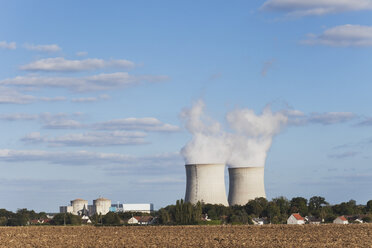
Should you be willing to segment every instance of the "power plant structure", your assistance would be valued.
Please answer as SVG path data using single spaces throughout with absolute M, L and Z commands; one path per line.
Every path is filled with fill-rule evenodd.
M 79 199 L 72 200 L 71 202 L 72 210 L 72 214 L 77 215 L 78 215 L 78 212 L 83 210 L 85 207 L 87 210 L 88 206 L 88 201 L 83 199 L 77 198 Z
M 189 202 L 195 204 L 200 201 L 201 202 L 213 204 L 221 204 L 227 206 L 228 204 L 226 195 L 224 175 L 225 165 L 223 164 L 185 164 L 186 174 L 186 185 L 185 202 Z
M 225 169 L 225 164 L 186 164 L 186 185 L 185 202 L 189 202 L 193 204 L 197 203 L 198 201 L 211 204 L 221 204 L 226 206 L 241 205 L 245 205 L 250 200 L 260 197 L 266 198 L 264 183 L 264 167 L 247 167 L 229 168 L 229 189 L 228 202 L 226 195 L 224 175 Z
M 104 198 L 99 198 L 95 200 L 93 200 L 94 213 L 104 215 L 108 213 L 111 206 L 111 200 Z
M 60 206 L 60 213 L 70 213 L 74 215 L 85 216 L 91 216 L 95 214 L 101 215 L 105 215 L 109 212 L 133 212 L 152 213 L 154 210 L 154 204 L 150 203 L 134 204 L 127 203 L 121 204 L 119 202 L 116 204 L 112 204 L 110 199 L 100 197 L 92 201 L 94 205 L 88 205 L 88 201 L 80 198 L 70 201 L 71 204 L 67 206 Z
M 260 197 L 266 198 L 265 190 L 264 185 L 264 167 L 240 167 L 238 168 L 229 168 L 229 190 L 228 201 L 230 206 L 237 205 L 244 205 L 250 200 Z

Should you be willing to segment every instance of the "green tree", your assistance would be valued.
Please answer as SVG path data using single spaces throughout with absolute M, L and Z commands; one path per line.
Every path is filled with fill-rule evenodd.
M 166 224 L 170 224 L 171 222 L 170 214 L 169 213 L 166 209 L 163 208 L 158 211 L 159 217 L 159 223 L 164 225 Z
M 70 225 L 81 225 L 81 217 L 76 215 L 74 215 L 70 213 L 59 213 L 54 216 L 51 222 L 51 224 L 56 225 L 65 225 L 63 224 Z
M 356 202 L 355 200 L 351 200 L 348 202 L 343 202 L 339 204 L 332 206 L 333 212 L 338 215 L 348 215 L 359 214 L 360 212 L 360 210 L 356 204 Z
M 366 205 L 366 212 L 368 213 L 372 213 L 372 200 L 369 200 Z
M 9 218 L 13 216 L 14 214 L 14 213 L 5 209 L 0 209 L 0 217 L 4 217 Z
M 277 224 L 279 224 L 281 221 L 281 215 L 279 206 L 276 205 L 276 203 L 271 201 L 268 205 L 267 208 L 267 217 L 269 217 L 270 223 Z
M 326 202 L 324 197 L 316 196 L 314 196 L 309 199 L 308 209 L 311 214 L 317 217 L 320 217 L 322 207 L 328 205 L 328 202 Z
M 307 199 L 306 199 L 302 197 L 295 197 L 291 199 L 290 204 L 290 212 L 293 213 L 299 213 L 303 216 L 309 215 L 308 214 Z
M 3 216 L 1 216 L 0 219 L 0 226 L 6 226 L 8 221 L 7 217 Z
M 120 217 L 116 213 L 112 212 L 108 212 L 107 214 L 103 216 L 102 220 L 104 225 L 119 225 L 121 220 L 120 221 Z
M 193 216 L 192 223 L 197 223 L 201 220 L 202 214 L 202 204 L 201 202 L 197 202 L 193 208 Z
M 14 216 L 9 218 L 7 224 L 9 226 L 24 226 L 28 224 L 28 220 L 27 217 L 21 214 L 15 214 Z
M 279 207 L 280 211 L 280 216 L 273 217 L 275 218 L 276 219 L 271 222 L 273 223 L 286 223 L 287 220 L 289 216 L 290 208 L 290 203 L 288 199 L 282 196 L 281 197 L 273 198 L 272 201 L 274 203 Z
M 257 217 L 261 217 L 266 215 L 266 211 L 265 213 L 268 203 L 268 202 L 266 198 L 261 197 L 253 200 L 251 200 L 244 206 L 245 210 L 248 215 L 253 215 Z
M 228 217 L 228 222 L 232 224 L 251 224 L 252 222 L 252 221 L 251 217 L 247 214 L 245 210 L 242 209 L 235 212 Z

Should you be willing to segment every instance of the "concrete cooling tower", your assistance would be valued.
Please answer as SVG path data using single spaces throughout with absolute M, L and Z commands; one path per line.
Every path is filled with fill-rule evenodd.
M 185 164 L 187 181 L 186 182 L 186 187 L 185 202 L 189 202 L 193 204 L 197 203 L 198 201 L 206 203 L 215 204 L 222 204 L 226 206 L 228 205 L 225 188 L 224 174 L 225 166 L 224 164 Z
M 241 168 L 229 168 L 229 192 L 228 201 L 230 206 L 237 205 L 244 205 L 250 200 L 252 200 L 258 197 L 266 197 L 264 186 L 264 167 L 243 167 Z

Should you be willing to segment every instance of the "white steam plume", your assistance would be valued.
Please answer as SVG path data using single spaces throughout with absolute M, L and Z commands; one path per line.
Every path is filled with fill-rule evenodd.
M 269 107 L 266 107 L 260 115 L 255 114 L 254 110 L 246 109 L 240 109 L 227 113 L 226 117 L 231 131 L 228 132 L 223 130 L 220 123 L 213 121 L 205 115 L 203 111 L 205 106 L 202 100 L 195 103 L 191 109 L 184 110 L 181 115 L 186 123 L 186 127 L 193 136 L 191 141 L 187 143 L 181 152 L 184 157 L 187 164 L 194 163 L 226 163 L 232 167 L 249 167 L 264 166 L 268 150 L 270 149 L 273 138 L 288 122 L 288 117 L 281 112 L 273 113 Z
M 205 105 L 203 101 L 199 100 L 194 104 L 192 108 L 182 111 L 181 117 L 185 122 L 186 129 L 193 135 L 192 139 L 182 148 L 181 153 L 184 156 L 186 164 L 207 163 L 226 163 L 229 151 L 225 141 L 226 140 L 225 133 L 222 129 L 220 123 L 214 121 L 205 115 L 204 112 Z
M 267 153 L 271 146 L 274 135 L 278 134 L 282 128 L 288 121 L 288 117 L 279 112 L 273 113 L 269 107 L 266 107 L 260 115 L 256 115 L 254 111 L 249 109 L 241 109 L 233 111 L 227 114 L 227 120 L 230 127 L 234 132 L 228 136 L 228 141 L 230 149 L 230 155 L 226 162 L 232 167 L 247 167 L 264 166 L 266 161 Z

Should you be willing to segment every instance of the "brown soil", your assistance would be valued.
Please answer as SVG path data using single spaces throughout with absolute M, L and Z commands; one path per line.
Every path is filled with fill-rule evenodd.
M 19 227 L 0 227 L 0 247 L 372 247 L 372 224 L 356 224 L 354 225 L 308 225 L 300 226 L 278 225 L 252 226 L 149 226 L 117 227 L 96 227 L 88 226 L 70 227 L 37 226 Z

